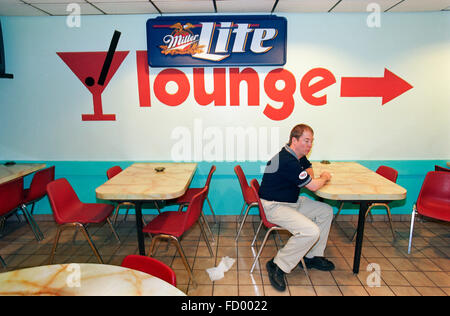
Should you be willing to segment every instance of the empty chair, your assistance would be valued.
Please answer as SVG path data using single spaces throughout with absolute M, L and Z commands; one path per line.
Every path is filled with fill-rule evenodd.
M 46 188 L 47 184 L 54 180 L 55 176 L 55 167 L 53 166 L 48 168 L 37 171 L 34 175 L 29 188 L 24 190 L 24 194 L 23 207 L 28 207 L 26 206 L 32 204 L 31 211 L 29 211 L 31 220 L 34 222 L 37 232 L 40 236 L 42 240 L 44 237 L 37 224 L 32 216 L 34 209 L 35 203 L 42 199 L 47 195 Z
M 287 231 L 286 229 L 276 225 L 268 221 L 266 217 L 264 209 L 258 194 L 259 190 L 259 182 L 254 178 L 251 182 L 251 187 L 253 192 L 257 199 L 258 206 L 259 212 L 261 219 L 261 221 L 251 245 L 254 246 L 255 243 L 260 230 L 263 225 L 268 229 L 255 259 L 251 268 L 250 273 L 252 273 L 256 265 L 269 236 L 272 231 L 278 231 L 282 230 Z M 301 261 L 306 275 L 309 280 L 309 275 L 303 257 Z
M 203 188 L 188 188 L 188 189 L 184 195 L 180 197 L 175 200 L 175 204 L 179 204 L 179 211 L 182 211 L 183 208 L 189 204 L 193 197 L 206 188 L 208 188 L 207 192 L 206 193 L 206 201 L 208 202 L 212 215 L 213 213 L 214 222 L 216 222 L 216 218 L 211 204 L 208 198 L 209 189 L 212 176 L 216 169 L 217 168 L 213 165 L 212 165 L 209 172 L 205 185 Z M 202 211 L 201 215 L 204 219 L 206 223 L 208 231 L 209 231 L 212 237 L 213 242 L 215 240 L 214 236 L 205 217 L 203 212 Z
M 211 257 L 213 253 L 207 237 L 199 218 L 202 212 L 203 205 L 208 191 L 208 187 L 206 187 L 193 197 L 188 206 L 186 212 L 170 211 L 164 212 L 158 215 L 143 228 L 143 232 L 152 234 L 153 238 L 149 249 L 148 256 L 152 256 L 157 239 L 166 239 L 174 241 L 178 252 L 192 281 L 194 286 L 198 286 L 193 276 L 193 274 L 179 240 L 186 231 L 189 230 L 198 220 L 202 235 L 208 247 Z
M 130 207 L 134 207 L 134 204 L 130 202 L 119 202 L 121 203 L 117 203 L 113 216 L 113 224 L 116 226 L 120 206 L 127 206 L 127 209 L 125 214 L 124 221 L 126 221 Z M 108 180 L 112 178 L 124 170 L 119 166 L 113 166 L 107 170 L 107 176 Z
M 441 171 L 450 172 L 450 169 L 444 167 L 438 166 L 440 165 L 435 165 L 435 171 Z
M 87 224 L 95 224 L 102 223 L 106 221 L 109 225 L 116 239 L 120 242 L 119 238 L 109 218 L 114 209 L 113 205 L 96 203 L 82 203 L 69 183 L 64 177 L 51 182 L 47 186 L 47 191 L 54 218 L 58 226 L 50 258 L 50 264 L 52 264 L 61 232 L 65 229 L 74 227 L 79 229 L 87 240 L 99 263 L 104 263 L 90 236 L 86 228 Z
M 244 204 L 241 210 L 240 217 L 240 226 L 237 233 L 236 240 L 237 241 L 239 237 L 250 209 L 251 208 L 258 205 L 257 199 L 254 194 L 252 188 L 248 184 L 244 173 L 240 165 L 236 165 L 234 170 L 238 178 L 244 200 Z M 245 213 L 244 211 L 245 208 Z
M 41 240 L 41 234 L 39 234 L 39 230 L 36 223 L 27 209 L 23 207 L 23 196 L 24 192 L 23 185 L 23 177 L 16 179 L 0 184 L 0 221 L 4 222 L 9 215 L 12 214 L 20 209 L 22 210 L 29 225 L 34 234 L 36 239 L 39 241 Z
M 154 258 L 138 255 L 127 255 L 120 266 L 140 271 L 151 275 L 159 278 L 167 282 L 176 287 L 176 276 L 174 271 L 168 266 L 164 263 Z
M 384 202 L 383 201 L 379 202 L 370 204 L 365 215 L 366 217 L 370 214 L 372 218 L 371 209 L 377 206 L 381 206 L 385 207 L 388 217 L 392 234 L 394 239 L 396 239 L 395 231 L 393 227 L 392 218 L 389 205 L 387 204 L 390 202 Z M 396 183 L 398 176 L 397 170 L 387 166 L 380 166 L 376 171 L 376 173 L 393 182 Z M 345 201 L 342 201 L 339 209 L 335 216 L 334 220 L 335 222 L 342 209 Z M 352 240 L 355 238 L 356 234 L 356 229 L 351 239 Z M 356 201 L 355 204 L 359 204 Z M 373 217 L 372 220 L 373 222 Z
M 408 255 L 411 251 L 414 222 L 416 214 L 444 221 L 450 221 L 450 173 L 441 171 L 432 171 L 427 173 L 423 183 L 416 203 L 414 204 L 411 219 L 410 231 L 408 249 Z

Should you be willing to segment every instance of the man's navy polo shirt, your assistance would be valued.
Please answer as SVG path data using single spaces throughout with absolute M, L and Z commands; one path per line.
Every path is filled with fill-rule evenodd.
M 309 183 L 312 179 L 306 171 L 306 170 L 312 166 L 309 160 L 304 155 L 302 158 L 298 159 L 293 150 L 286 145 L 280 152 L 267 163 L 265 171 L 259 191 L 260 198 L 265 200 L 283 202 L 293 203 L 297 202 L 301 188 Z

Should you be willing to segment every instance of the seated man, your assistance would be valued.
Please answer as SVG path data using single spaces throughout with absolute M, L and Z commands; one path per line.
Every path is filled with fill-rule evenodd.
M 299 124 L 292 129 L 288 144 L 275 156 L 268 162 L 263 177 L 259 193 L 267 218 L 270 222 L 288 230 L 292 235 L 285 246 L 279 250 L 276 256 L 266 264 L 271 284 L 279 291 L 284 291 L 286 287 L 284 276 L 295 268 L 303 257 L 307 268 L 314 268 L 324 271 L 334 270 L 334 264 L 323 257 L 333 216 L 332 208 L 327 204 L 312 200 L 306 197 L 299 197 L 301 187 L 305 187 L 312 191 L 318 190 L 332 178 L 328 172 L 323 172 L 319 178 L 314 178 L 312 166 L 306 156 L 311 149 L 313 141 L 313 129 L 306 124 Z

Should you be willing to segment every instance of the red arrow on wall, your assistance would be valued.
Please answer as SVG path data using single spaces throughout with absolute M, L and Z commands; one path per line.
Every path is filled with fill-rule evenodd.
M 410 84 L 387 69 L 385 67 L 384 77 L 377 77 L 373 78 L 369 77 L 341 77 L 341 97 L 382 97 L 382 105 L 383 105 L 414 87 L 410 85 Z

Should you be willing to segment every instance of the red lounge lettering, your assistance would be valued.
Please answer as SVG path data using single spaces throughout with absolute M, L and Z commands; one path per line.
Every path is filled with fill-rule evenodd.
M 269 119 L 277 121 L 284 120 L 292 114 L 295 107 L 294 95 L 296 88 L 296 78 L 289 70 L 278 68 L 269 72 L 264 79 L 264 90 L 267 96 L 273 101 L 282 103 L 280 108 L 270 102 L 265 105 L 263 112 Z M 383 105 L 413 87 L 397 76 L 386 70 L 385 78 L 342 78 L 341 91 L 341 97 L 354 97 L 371 96 L 383 97 Z M 191 89 L 191 84 L 185 73 L 178 69 L 167 68 L 161 71 L 155 77 L 153 86 L 155 95 L 160 102 L 169 106 L 177 106 L 186 101 Z M 226 68 L 214 68 L 212 77 L 214 90 L 210 92 L 206 91 L 204 68 L 193 68 L 193 91 L 196 102 L 203 107 L 212 103 L 216 106 L 227 106 Z M 240 97 L 241 83 L 245 81 L 247 88 L 247 106 L 260 106 L 260 77 L 255 69 L 249 67 L 241 70 L 237 68 L 229 68 L 229 106 L 239 106 L 241 102 Z M 330 71 L 324 68 L 314 68 L 306 73 L 300 81 L 300 94 L 307 103 L 314 106 L 321 106 L 327 104 L 327 94 L 320 95 L 320 92 L 336 83 L 336 78 Z M 140 106 L 147 107 L 151 106 L 150 94 L 149 71 L 146 51 L 137 51 L 137 60 L 138 83 Z M 389 94 L 382 90 L 394 79 L 402 84 L 400 88 Z M 166 87 L 169 82 L 175 82 L 179 89 L 174 93 L 167 92 Z M 285 85 L 277 84 L 280 80 Z M 355 84 L 356 80 L 359 85 Z
M 219 106 L 226 106 L 226 77 L 225 68 L 213 68 L 214 90 L 211 94 L 206 92 L 205 87 L 204 68 L 194 68 L 193 72 L 194 88 L 194 97 L 198 104 L 204 106 L 209 104 L 214 101 L 214 105 Z
M 154 89 L 155 95 L 159 101 L 167 105 L 172 106 L 177 106 L 184 102 L 187 98 L 189 94 L 190 88 L 188 79 L 185 74 L 181 71 L 177 69 L 165 69 L 159 73 L 155 79 L 154 85 Z M 167 83 L 172 81 L 176 83 L 178 87 L 177 92 L 172 94 L 167 92 L 166 87 Z
M 283 120 L 290 116 L 293 111 L 295 103 L 293 96 L 296 87 L 295 78 L 293 74 L 287 70 L 278 68 L 269 72 L 265 79 L 264 84 L 265 91 L 270 98 L 275 101 L 282 102 L 283 104 L 281 108 L 277 109 L 268 104 L 267 105 L 263 113 L 269 118 L 276 121 Z M 283 89 L 280 90 L 276 88 L 276 84 L 278 80 L 283 80 L 285 85 Z
M 336 83 L 336 79 L 332 73 L 326 69 L 322 68 L 316 68 L 311 70 L 303 76 L 301 81 L 300 88 L 301 94 L 305 101 L 312 105 L 319 106 L 327 104 L 327 98 L 326 94 L 320 97 L 315 97 L 314 94 Z M 310 84 L 313 79 L 318 77 L 323 78 L 314 84 Z

